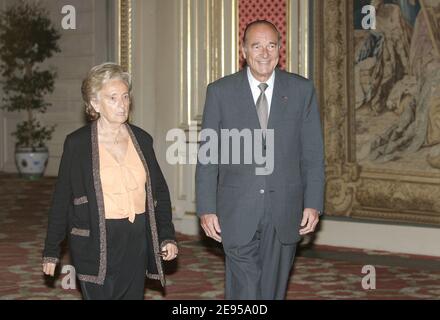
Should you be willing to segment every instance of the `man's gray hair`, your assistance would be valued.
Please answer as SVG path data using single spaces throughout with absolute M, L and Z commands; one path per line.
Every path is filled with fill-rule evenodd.
M 278 41 L 278 45 L 281 46 L 281 35 L 277 28 L 274 24 L 269 21 L 265 20 L 255 20 L 247 25 L 244 32 L 242 41 L 243 45 L 243 47 L 246 43 L 247 34 L 250 28 L 257 25 L 262 25 L 260 24 L 266 25 L 272 28 L 277 34 Z

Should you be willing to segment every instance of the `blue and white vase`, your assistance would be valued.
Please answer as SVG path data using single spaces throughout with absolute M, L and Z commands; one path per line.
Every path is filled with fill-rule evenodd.
M 15 158 L 17 167 L 21 177 L 31 180 L 37 180 L 42 177 L 46 168 L 48 162 L 49 154 L 48 149 L 45 147 L 38 148 L 22 147 L 17 147 L 15 151 Z

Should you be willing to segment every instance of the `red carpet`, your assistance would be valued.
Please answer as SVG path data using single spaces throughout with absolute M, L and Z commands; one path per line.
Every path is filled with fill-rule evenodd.
M 287 299 L 440 299 L 440 258 L 404 255 L 320 246 L 315 246 L 310 248 L 300 248 L 292 274 L 287 295 Z M 37 182 L 27 182 L 12 175 L 0 174 L 0 299 L 81 299 L 79 290 L 65 290 L 60 285 L 66 275 L 61 273 L 54 282 L 44 277 L 41 271 L 41 256 L 47 220 L 47 212 L 55 179 L 47 178 Z M 221 248 L 212 241 L 179 234 L 180 253 L 178 261 L 167 264 L 167 290 L 163 292 L 155 281 L 147 281 L 146 299 L 223 299 L 224 260 Z M 363 265 L 374 265 L 376 273 L 376 290 L 366 290 L 362 288 L 362 269 Z M 70 264 L 67 251 L 62 258 L 62 265 Z

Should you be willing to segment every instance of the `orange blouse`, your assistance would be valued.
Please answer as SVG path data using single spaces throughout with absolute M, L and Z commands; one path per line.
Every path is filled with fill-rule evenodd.
M 99 144 L 100 177 L 102 186 L 106 219 L 123 219 L 128 217 L 129 221 L 133 224 L 136 214 L 140 214 L 145 212 L 146 196 L 145 183 L 146 185 L 146 172 L 138 154 L 137 153 L 130 138 L 125 157 L 122 163 L 118 163 L 114 157 L 107 151 L 105 147 Z

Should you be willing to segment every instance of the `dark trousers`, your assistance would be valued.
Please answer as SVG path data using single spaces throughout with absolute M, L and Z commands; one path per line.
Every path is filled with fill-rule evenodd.
M 146 222 L 145 214 L 137 214 L 133 223 L 125 219 L 106 219 L 107 245 L 107 272 L 103 286 L 87 282 L 80 281 L 83 298 L 87 300 L 142 300 L 144 297 L 147 253 L 146 240 Z
M 226 264 L 225 299 L 239 300 L 278 300 L 285 299 L 286 292 L 290 271 L 292 267 L 296 250 L 296 244 L 285 245 L 279 242 L 270 214 L 267 209 L 262 217 L 257 230 L 251 241 L 247 244 L 242 246 L 231 248 L 225 248 Z

